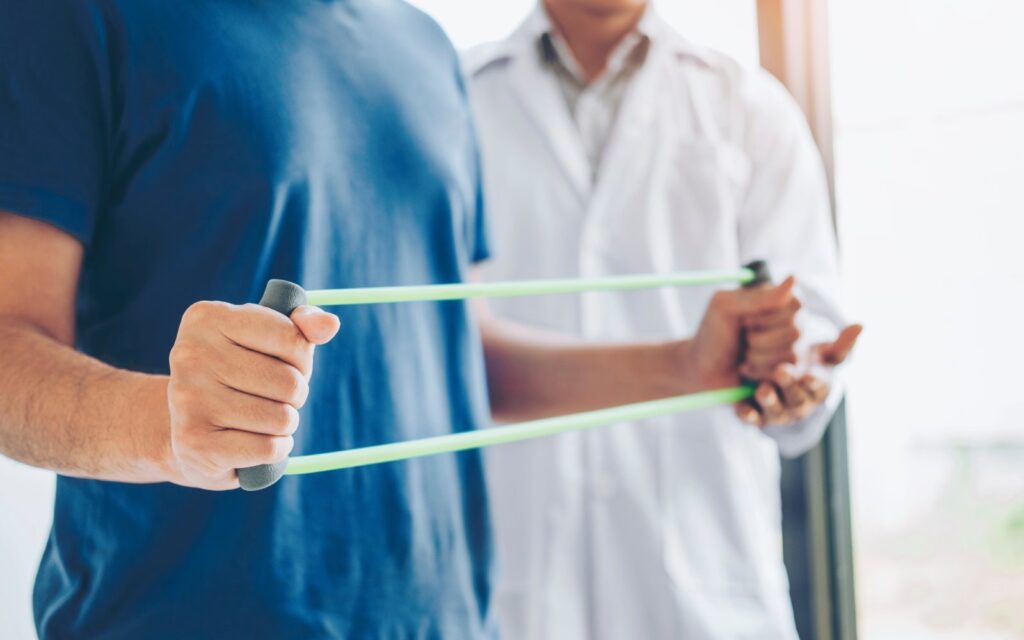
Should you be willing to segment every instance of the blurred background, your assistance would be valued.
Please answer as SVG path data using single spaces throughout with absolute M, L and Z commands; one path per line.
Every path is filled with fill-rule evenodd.
M 655 4 L 666 19 L 690 39 L 724 51 L 747 65 L 762 64 L 781 77 L 804 107 L 834 178 L 837 224 L 851 317 L 868 327 L 850 369 L 846 420 L 838 423 L 824 446 L 793 468 L 787 499 L 798 506 L 787 513 L 787 552 L 800 628 L 804 638 L 866 638 L 872 640 L 992 640 L 1024 637 L 1024 396 L 1019 389 L 1024 342 L 1021 338 L 1024 213 L 1024 2 L 1013 0 L 663 0 Z M 50 523 L 54 482 L 52 475 L 0 458 L 0 568 L 0 637 L 32 638 L 30 586 Z M 414 0 L 441 23 L 459 49 L 504 36 L 529 12 L 533 0 L 470 3 L 462 0 Z

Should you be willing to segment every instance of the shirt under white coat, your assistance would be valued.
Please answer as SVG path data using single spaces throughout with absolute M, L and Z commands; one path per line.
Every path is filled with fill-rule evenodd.
M 801 324 L 806 344 L 833 339 L 844 322 L 837 303 L 838 269 L 826 183 L 820 158 L 799 109 L 782 87 L 764 72 L 745 69 L 724 55 L 690 44 L 649 10 L 639 28 L 650 47 L 624 93 L 595 171 L 556 77 L 538 45 L 551 26 L 540 8 L 506 40 L 469 51 L 465 63 L 480 138 L 488 214 L 496 256 L 483 270 L 489 280 L 576 277 L 733 268 L 755 259 L 767 259 L 775 276 L 796 275 L 802 300 Z M 728 407 L 511 445 L 487 451 L 486 460 L 499 563 L 495 603 L 504 638 L 567 640 L 587 638 L 790 639 L 796 637 L 781 550 L 779 454 L 798 455 L 817 443 L 840 397 L 836 388 L 823 408 L 798 425 L 761 430 L 739 422 Z M 714 288 L 666 289 L 496 300 L 490 303 L 499 316 L 600 342 L 679 338 L 694 334 Z

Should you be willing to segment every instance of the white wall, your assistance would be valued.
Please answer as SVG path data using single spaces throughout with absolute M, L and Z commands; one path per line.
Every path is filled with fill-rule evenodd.
M 1018 0 L 935 2 L 928 0 L 831 0 L 837 203 L 849 303 L 866 329 L 849 372 L 849 442 L 860 635 L 873 640 L 1024 638 L 1024 532 L 1013 518 L 1024 511 L 1024 408 L 1020 387 L 1024 345 L 1019 329 L 1024 307 L 1020 294 L 1024 268 L 1019 249 L 1024 230 L 1024 79 L 1019 66 L 1024 57 L 1024 4 Z
M 31 587 L 52 519 L 52 507 L 55 479 L 54 474 L 25 466 L 0 456 L 0 577 L 0 636 L 6 640 L 28 640 L 35 637 L 31 616 Z

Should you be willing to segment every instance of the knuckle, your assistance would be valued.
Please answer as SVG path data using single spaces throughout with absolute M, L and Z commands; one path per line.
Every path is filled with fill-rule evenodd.
M 182 320 L 182 324 L 202 324 L 214 320 L 221 312 L 223 307 L 223 303 L 208 301 L 198 301 L 189 306 L 184 313 Z
M 283 437 L 278 437 L 274 439 L 275 444 L 274 461 L 278 461 L 286 459 L 294 448 L 294 439 L 290 436 L 285 436 Z
M 187 425 L 192 423 L 195 410 L 199 403 L 199 395 L 192 387 L 180 384 L 173 376 L 168 384 L 168 403 L 174 416 L 182 425 Z
M 169 363 L 172 373 L 176 370 L 186 370 L 194 368 L 202 361 L 201 349 L 192 343 L 186 341 L 176 343 L 172 348 L 169 357 Z
M 277 404 L 272 418 L 270 427 L 276 435 L 286 435 L 290 436 L 297 428 L 299 420 L 299 415 L 297 410 L 289 404 Z
M 171 377 L 168 383 L 167 391 L 169 403 L 173 408 L 176 405 L 180 405 L 187 396 L 187 392 L 177 379 L 175 377 Z
M 302 405 L 305 401 L 308 394 L 308 384 L 303 375 L 298 370 L 293 367 L 287 366 L 280 385 L 286 402 L 297 407 Z
M 202 448 L 202 438 L 198 429 L 191 427 L 187 421 L 171 431 L 171 445 L 175 453 L 180 454 L 184 454 L 197 451 Z
M 258 452 L 259 458 L 268 462 L 277 462 L 285 459 L 291 451 L 293 446 L 293 438 L 289 436 L 270 436 L 259 439 Z
M 289 416 L 288 422 L 285 426 L 284 435 L 290 436 L 296 432 L 300 422 L 300 415 L 298 410 L 293 407 L 286 405 Z

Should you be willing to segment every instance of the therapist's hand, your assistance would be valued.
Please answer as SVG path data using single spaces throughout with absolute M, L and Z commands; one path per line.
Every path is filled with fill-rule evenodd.
M 238 306 L 217 302 L 198 302 L 185 312 L 170 357 L 169 391 L 171 468 L 177 471 L 176 483 L 215 491 L 239 487 L 235 469 L 285 460 L 293 446 L 292 436 L 299 423 L 299 410 L 306 401 L 315 347 L 331 340 L 339 329 L 339 318 L 312 306 L 299 307 L 288 318 L 268 308 L 252 304 Z
M 791 366 L 779 363 L 770 374 L 760 382 L 752 399 L 739 404 L 735 412 L 743 421 L 759 426 L 769 426 L 790 424 L 806 418 L 826 400 L 830 391 L 828 383 L 821 378 L 810 373 L 799 376 L 795 375 Z M 813 345 L 810 356 L 812 367 L 834 367 L 844 362 L 852 350 L 862 330 L 861 325 L 850 325 L 841 331 L 835 341 Z
M 686 381 L 688 389 L 713 389 L 736 385 L 742 377 L 768 377 L 779 363 L 796 361 L 795 344 L 799 334 L 795 329 L 795 318 L 801 303 L 793 296 L 794 278 L 788 278 L 778 285 L 765 285 L 755 288 L 718 291 L 711 300 L 695 337 L 685 343 L 684 369 L 681 373 Z

